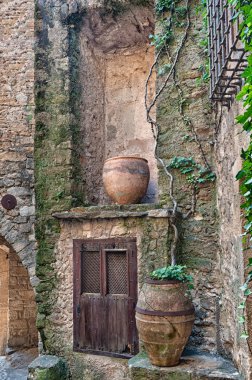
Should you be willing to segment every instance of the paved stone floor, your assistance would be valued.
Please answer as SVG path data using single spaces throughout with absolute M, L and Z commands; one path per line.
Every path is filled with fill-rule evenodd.
M 27 380 L 28 370 L 28 366 L 30 362 L 34 360 L 37 355 L 37 349 L 30 349 L 28 350 L 24 350 L 15 352 L 10 355 L 6 356 L 0 356 L 0 380 Z
M 132 380 L 138 379 L 149 380 L 153 379 L 158 380 L 160 379 L 165 380 L 204 380 L 208 379 L 219 380 L 242 380 L 243 378 L 238 372 L 233 363 L 217 355 L 212 355 L 208 353 L 188 350 L 184 352 L 179 365 L 174 367 L 157 367 L 151 364 L 149 360 L 145 354 L 139 354 L 129 360 L 130 376 Z

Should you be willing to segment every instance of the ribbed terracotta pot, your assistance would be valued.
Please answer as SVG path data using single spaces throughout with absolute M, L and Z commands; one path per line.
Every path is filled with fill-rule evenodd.
M 181 355 L 191 333 L 195 317 L 193 305 L 187 293 L 187 288 L 186 284 L 176 281 L 167 281 L 147 280 L 140 292 L 136 310 L 136 321 L 140 339 L 144 344 L 147 353 L 152 364 L 159 366 L 178 366 Z
M 115 203 L 122 204 L 131 204 L 138 203 L 146 193 L 149 181 L 150 175 L 147 159 L 131 156 L 120 156 L 106 160 L 103 169 L 103 181 L 105 190 L 108 195 Z

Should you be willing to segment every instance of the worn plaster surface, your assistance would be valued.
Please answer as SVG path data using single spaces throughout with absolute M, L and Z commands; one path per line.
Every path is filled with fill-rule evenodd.
M 154 24 L 152 7 L 137 7 L 132 5 L 129 9 L 119 13 L 116 17 L 104 9 L 90 9 L 83 18 L 83 24 L 79 35 L 80 47 L 80 63 L 79 61 L 81 86 L 80 119 L 80 130 L 83 143 L 81 149 L 81 161 L 85 180 L 86 200 L 90 204 L 112 203 L 104 193 L 102 181 L 102 170 L 105 159 L 122 155 L 135 155 L 146 158 L 149 163 L 151 178 L 147 194 L 143 202 L 154 203 L 158 196 L 157 183 L 157 167 L 154 155 L 154 141 L 151 129 L 146 121 L 145 98 L 145 82 L 154 58 L 154 49 L 150 46 L 148 37 L 153 31 Z M 150 93 L 154 91 L 155 75 L 151 80 Z

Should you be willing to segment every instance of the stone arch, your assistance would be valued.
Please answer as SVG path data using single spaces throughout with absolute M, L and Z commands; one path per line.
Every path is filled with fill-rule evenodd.
M 35 347 L 38 345 L 38 335 L 36 327 L 36 316 L 37 312 L 34 291 L 31 284 L 28 270 L 23 264 L 20 258 L 13 248 L 4 238 L 0 236 L 0 292 L 1 296 L 0 301 L 0 354 L 5 355 L 7 348 L 16 349 Z

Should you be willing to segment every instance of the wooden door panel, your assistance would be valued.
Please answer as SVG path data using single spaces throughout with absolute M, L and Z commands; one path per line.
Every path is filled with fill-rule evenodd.
M 137 335 L 135 323 L 135 314 L 134 310 L 136 303 L 137 288 L 136 257 L 136 246 L 135 239 L 109 239 L 91 240 L 74 240 L 74 344 L 74 349 L 77 350 L 115 356 L 129 357 L 133 354 L 137 353 Z
M 118 352 L 123 353 L 130 353 L 128 335 L 128 299 L 124 298 L 118 298 L 117 304 L 117 308 L 116 312 L 117 316 L 116 323 L 116 329 L 118 333 L 117 338 L 117 348 Z M 124 318 L 121 317 L 124 316 Z

